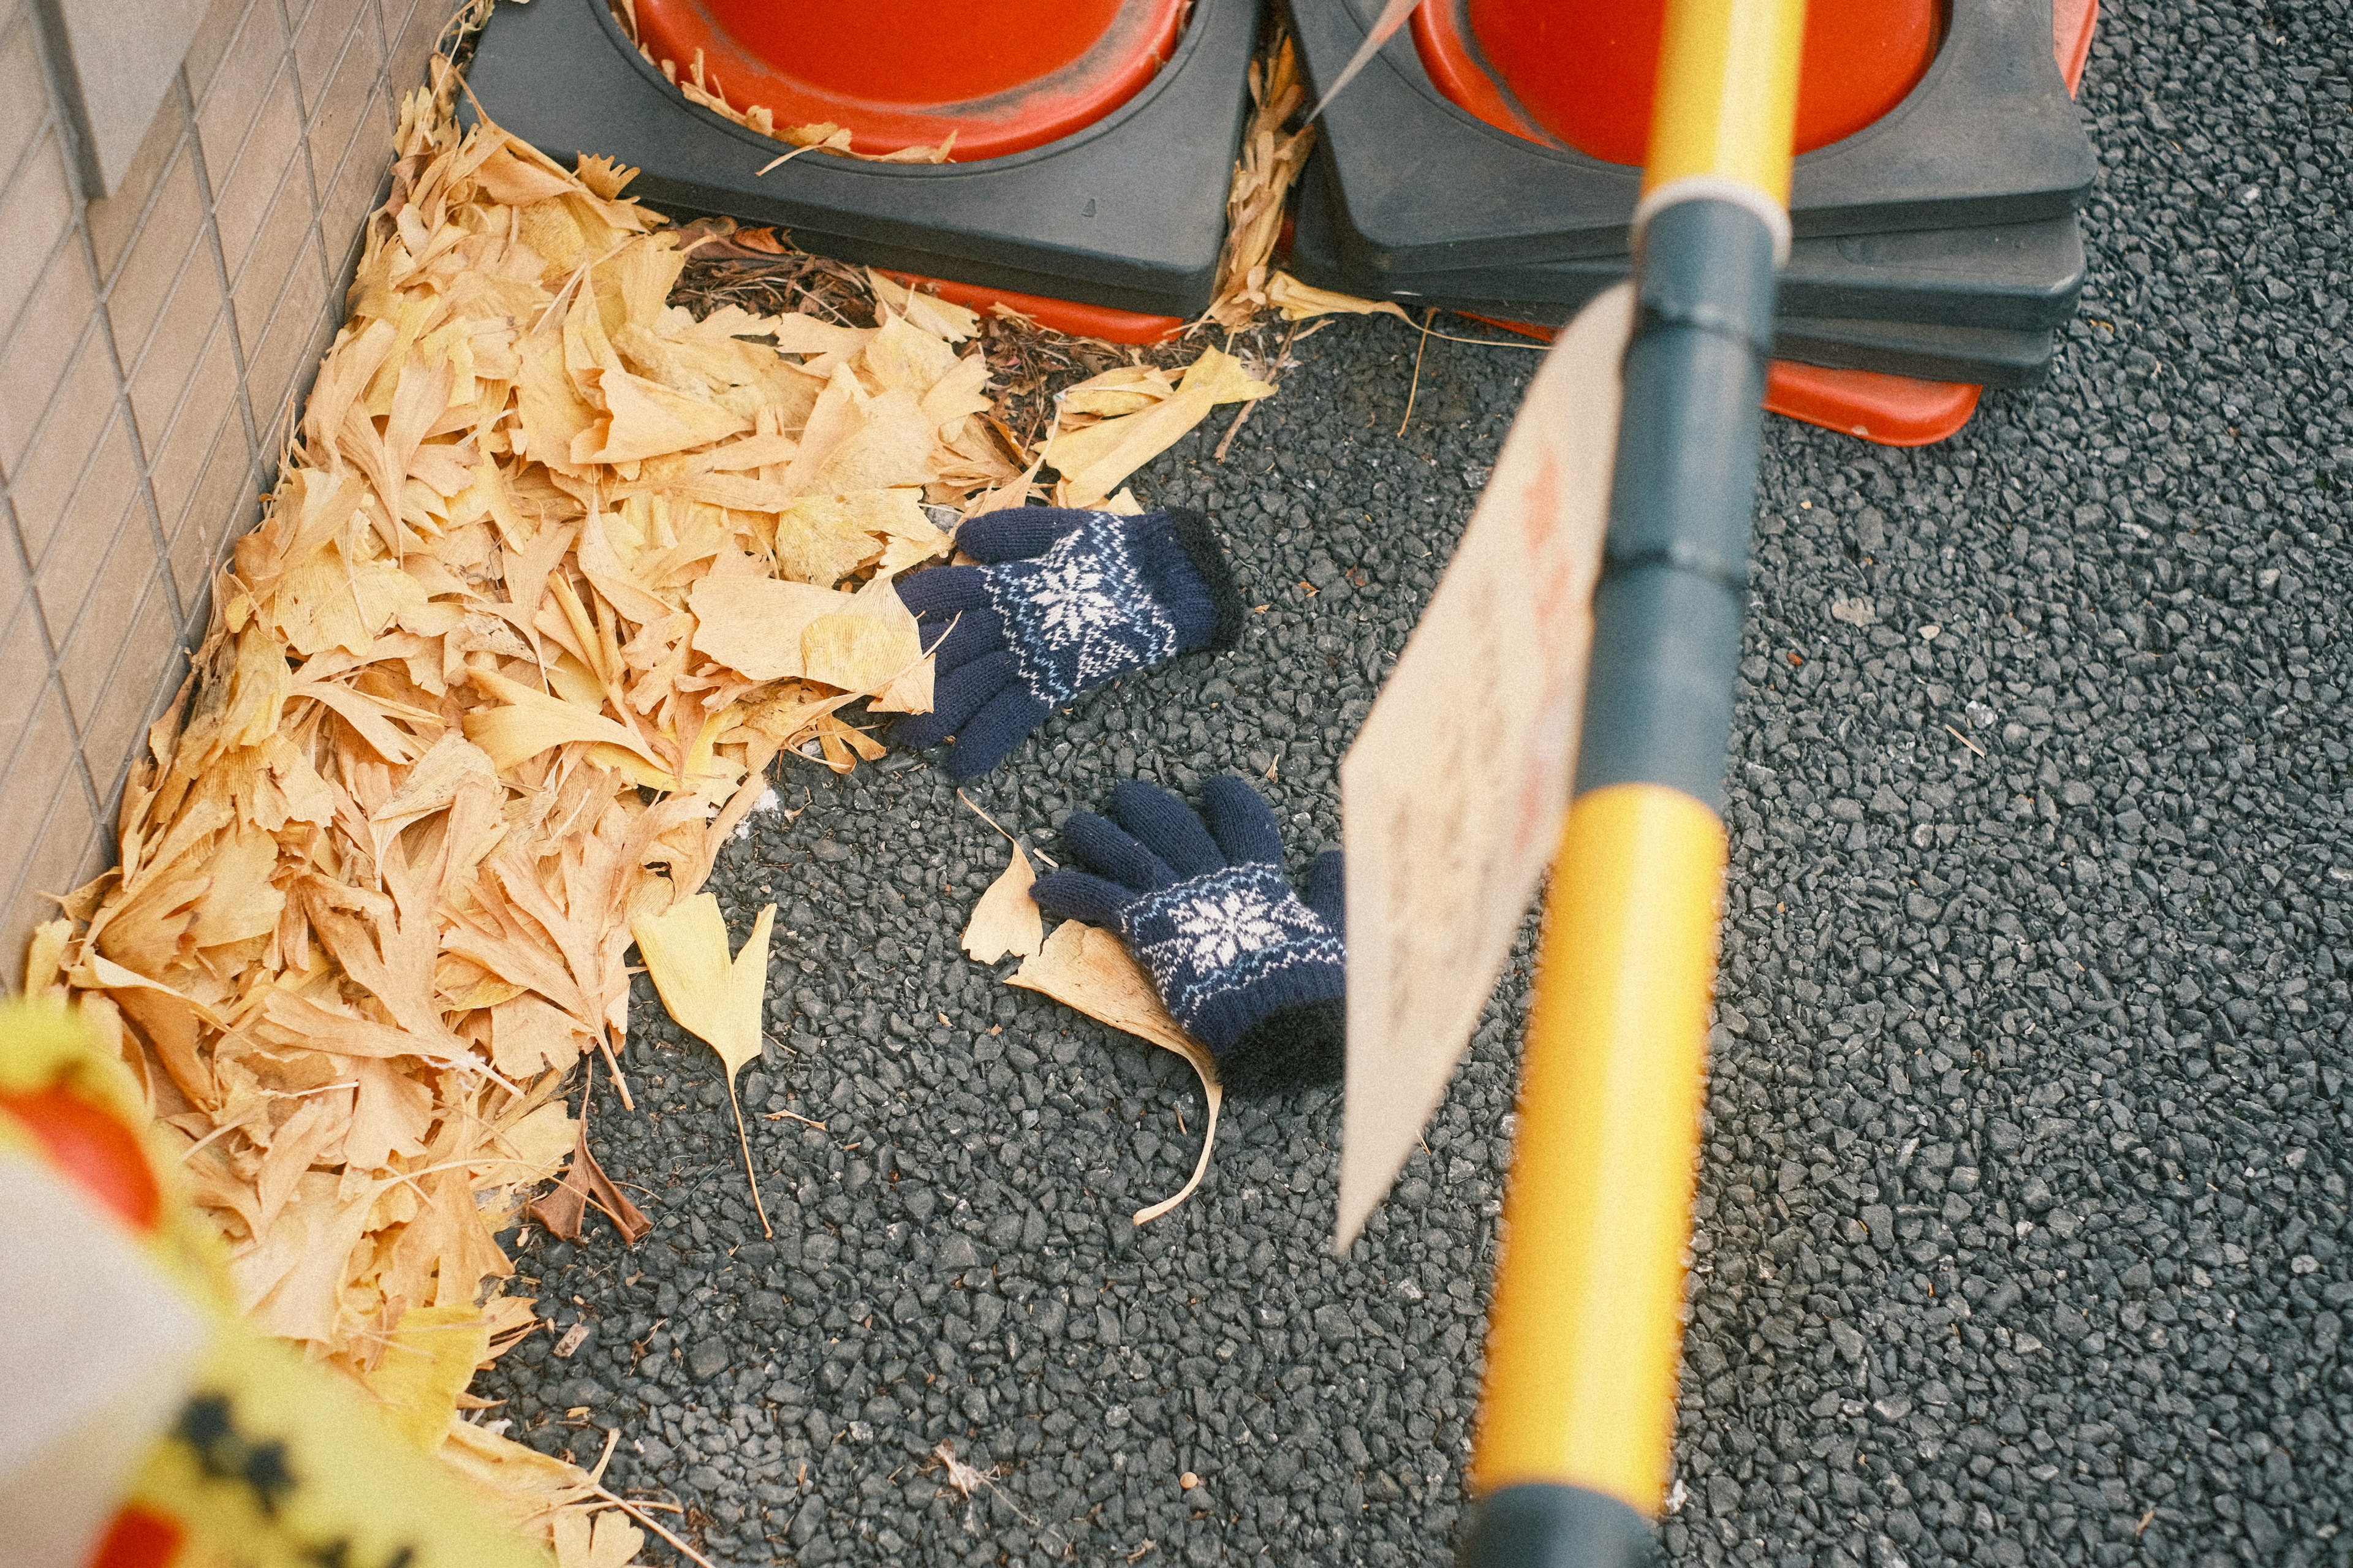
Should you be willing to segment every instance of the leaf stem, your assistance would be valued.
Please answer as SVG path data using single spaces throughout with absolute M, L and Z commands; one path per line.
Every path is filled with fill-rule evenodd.
M 773 1238 L 774 1232 L 765 1212 L 749 1150 L 747 1134 L 735 1089 L 734 1075 L 732 1069 L 727 1076 L 729 1096 L 738 1131 L 746 1175 L 765 1237 Z

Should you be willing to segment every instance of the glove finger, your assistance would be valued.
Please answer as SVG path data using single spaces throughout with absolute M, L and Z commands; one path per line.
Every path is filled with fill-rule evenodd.
M 1031 888 L 1032 897 L 1042 910 L 1058 918 L 1077 920 L 1117 931 L 1122 928 L 1122 910 L 1135 898 L 1133 891 L 1101 877 L 1085 872 L 1065 871 L 1050 873 L 1038 879 Z
M 1345 857 L 1342 851 L 1335 849 L 1319 854 L 1309 870 L 1303 901 L 1338 935 L 1345 939 Z
M 990 563 L 1037 556 L 1083 522 L 1090 513 L 1070 509 L 1031 507 L 1008 509 L 982 515 L 965 522 L 957 531 L 954 541 L 958 549 L 980 563 Z
M 958 731 L 987 702 L 1001 692 L 1015 675 L 1014 657 L 1008 649 L 996 654 L 974 659 L 935 679 L 933 712 L 907 717 L 893 725 L 890 738 L 898 744 L 915 747 L 934 746 Z
M 1227 861 L 1197 814 L 1178 796 L 1158 785 L 1142 780 L 1126 780 L 1113 785 L 1109 808 L 1111 816 L 1166 865 L 1181 879 L 1226 868 Z
M 955 733 L 955 745 L 947 756 L 947 769 L 953 777 L 962 782 L 988 772 L 1047 718 L 1050 709 L 1016 682 L 997 692 Z M 992 666 L 998 656 L 992 655 L 974 661 L 964 669 Z M 1010 651 L 1003 655 L 1010 670 Z
M 1061 825 L 1061 837 L 1080 860 L 1095 872 L 1139 892 L 1167 887 L 1179 879 L 1157 856 L 1113 824 L 1092 813 L 1074 813 Z
M 920 616 L 944 615 L 988 606 L 990 603 L 983 573 L 976 567 L 948 567 L 928 569 L 894 579 L 894 586 L 906 607 Z
M 1203 784 L 1204 813 L 1210 830 L 1230 863 L 1268 862 L 1280 866 L 1284 857 L 1279 827 L 1271 809 L 1247 781 L 1233 775 L 1218 775 Z
M 1002 618 L 995 609 L 972 609 L 952 616 L 923 620 L 921 626 L 924 647 L 935 655 L 935 673 L 943 677 L 976 659 L 1007 648 Z

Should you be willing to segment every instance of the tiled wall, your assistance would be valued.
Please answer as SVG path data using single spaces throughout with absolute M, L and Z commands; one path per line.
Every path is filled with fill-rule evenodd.
M 118 193 L 100 202 L 77 197 L 71 135 L 35 0 L 0 0 L 0 982 L 17 984 L 30 926 L 55 912 L 48 899 L 95 876 L 113 857 L 112 817 L 135 744 L 176 689 L 205 628 L 211 574 L 256 514 L 295 410 L 340 317 L 364 219 L 384 191 L 399 97 L 424 78 L 427 58 L 453 8 L 452 0 L 216 0 Z

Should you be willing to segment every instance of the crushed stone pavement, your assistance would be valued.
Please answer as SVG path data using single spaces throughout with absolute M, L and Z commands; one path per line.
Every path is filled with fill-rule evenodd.
M 1730 816 L 1733 857 L 1668 1552 L 1678 1564 L 2343 1563 L 2353 1538 L 2349 1071 L 2353 617 L 2345 602 L 2352 460 L 2345 204 L 2353 195 L 2353 15 L 2310 5 L 2110 6 L 2084 89 L 2103 168 L 2086 225 L 2093 281 L 2046 387 L 1995 396 L 1951 443 L 1892 452 L 1776 420 L 1769 428 Z M 568 1360 L 536 1335 L 483 1381 L 528 1442 L 592 1458 L 617 1426 L 613 1485 L 674 1497 L 716 1563 L 1434 1562 L 1456 1536 L 1529 954 L 1523 943 L 1427 1141 L 1363 1241 L 1330 1257 L 1338 1100 L 1229 1108 L 1203 1192 L 1140 1234 L 1126 1215 L 1180 1185 L 1198 1146 L 1200 1094 L 1181 1063 L 1021 991 L 958 953 L 955 936 L 1004 847 L 926 761 L 897 756 L 849 780 L 791 771 L 713 879 L 739 937 L 762 901 L 780 902 L 767 1058 L 743 1082 L 776 1237 L 765 1240 L 746 1202 L 716 1059 L 674 1030 L 640 984 L 630 1052 L 642 1112 L 597 1093 L 596 1147 L 657 1222 L 643 1244 L 530 1242 L 518 1258 L 556 1327 L 592 1326 Z M 1184 785 L 1221 768 L 1259 775 L 1291 829 L 1295 869 L 1337 834 L 1335 764 L 1459 531 L 1536 355 L 1430 341 L 1401 440 L 1415 339 L 1393 321 L 1328 327 L 1215 464 L 1216 426 L 1194 434 L 1137 479 L 1138 494 L 1212 512 L 1261 612 L 1239 652 L 1134 677 L 1053 721 L 971 798 L 1050 853 L 1054 821 L 1133 773 Z M 964 1497 L 933 1451 L 943 1442 L 988 1477 Z

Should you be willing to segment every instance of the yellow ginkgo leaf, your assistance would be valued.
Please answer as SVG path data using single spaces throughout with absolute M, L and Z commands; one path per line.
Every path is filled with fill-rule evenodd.
M 776 905 L 764 906 L 745 943 L 731 963 L 725 922 L 715 896 L 704 891 L 666 910 L 634 917 L 630 929 L 666 1009 L 676 1023 L 710 1045 L 723 1063 L 747 1174 L 765 1234 L 772 1235 L 752 1163 L 735 1088 L 736 1073 L 760 1055 L 764 1035 L 762 1015 L 769 945 Z
M 586 1506 L 560 1510 L 552 1520 L 553 1542 L 557 1568 L 625 1568 L 634 1561 L 646 1535 L 616 1509 L 592 1514 Z
M 1015 842 L 1007 868 L 976 902 L 961 940 L 967 955 L 983 963 L 996 963 L 1009 953 L 1026 958 L 1037 956 L 1044 942 L 1042 915 L 1030 892 L 1036 875 L 1020 843 Z
M 480 1310 L 470 1303 L 409 1309 L 402 1314 L 375 1368 L 365 1375 L 366 1385 L 384 1402 L 383 1414 L 398 1433 L 426 1454 L 439 1449 L 457 1408 L 457 1397 L 467 1386 L 478 1363 L 488 1359 L 489 1322 Z

